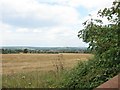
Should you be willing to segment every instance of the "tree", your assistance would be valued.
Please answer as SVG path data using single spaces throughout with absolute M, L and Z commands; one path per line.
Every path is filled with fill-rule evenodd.
M 100 10 L 98 13 L 99 17 L 103 17 L 102 18 L 106 17 L 110 23 L 106 25 L 104 25 L 102 20 L 94 19 L 92 18 L 83 23 L 84 27 L 84 29 L 80 30 L 78 33 L 78 37 L 83 39 L 84 42 L 89 43 L 89 48 L 93 51 L 96 56 L 100 58 L 107 59 L 115 60 L 115 61 L 120 63 L 120 56 L 119 58 L 120 54 L 120 2 L 116 0 L 115 2 L 114 0 L 112 7 L 110 8 L 105 8 L 104 10 Z
M 24 51 L 24 53 L 28 53 L 28 49 L 24 49 L 23 53 Z

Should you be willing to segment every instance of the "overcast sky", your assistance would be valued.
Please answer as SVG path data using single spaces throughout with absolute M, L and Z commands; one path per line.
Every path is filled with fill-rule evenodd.
M 0 42 L 0 46 L 35 46 L 44 47 L 48 46 L 67 47 L 80 47 L 89 46 L 77 37 L 78 31 L 82 29 L 83 28 L 82 23 L 89 18 L 88 14 L 92 14 L 94 18 L 94 15 L 99 9 L 110 6 L 113 0 L 0 0 L 0 31 L 1 37 Z

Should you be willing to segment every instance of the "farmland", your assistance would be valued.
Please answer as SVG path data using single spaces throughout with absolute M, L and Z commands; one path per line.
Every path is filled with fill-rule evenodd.
M 90 54 L 70 53 L 60 53 L 58 54 L 2 54 L 2 68 L 3 72 L 1 73 L 3 74 L 2 81 L 2 87 L 13 88 L 47 88 L 55 87 L 59 86 L 60 82 L 61 82 L 65 79 L 62 78 L 66 76 L 66 72 L 73 67 L 76 66 L 79 61 L 85 61 L 94 56 Z
M 83 60 L 87 60 L 93 55 L 87 54 L 82 54 L 66 53 L 64 53 L 59 54 L 3 54 L 2 57 L 2 64 L 3 74 L 11 74 L 24 72 L 35 71 L 49 71 L 54 70 L 52 71 L 56 70 L 57 66 L 59 68 L 58 66 L 62 65 L 63 68 L 66 69 L 74 66 L 78 61 Z
M 2 87 L 5 88 L 58 88 L 79 89 L 92 90 L 94 89 L 103 83 L 109 80 L 115 76 L 120 74 L 120 42 L 118 39 L 120 35 L 120 7 L 119 9 L 120 4 L 119 0 L 114 0 L 108 8 L 104 3 L 105 8 L 101 7 L 101 8 L 97 13 L 93 15 L 88 12 L 85 16 L 89 14 L 89 18 L 82 23 L 84 27 L 78 26 L 80 20 L 79 16 L 79 12 L 83 8 L 75 8 L 63 1 L 64 5 L 55 2 L 53 6 L 57 6 L 59 4 L 60 7 L 55 7 L 55 11 L 51 5 L 53 3 L 43 2 L 33 2 L 25 4 L 27 2 L 20 2 L 20 5 L 26 6 L 33 11 L 33 16 L 37 16 L 34 13 L 41 17 L 42 15 L 46 14 L 45 17 L 44 19 L 38 18 L 39 19 L 33 17 L 29 19 L 28 15 L 31 16 L 27 10 L 30 9 L 25 9 L 26 13 L 25 14 L 27 18 L 21 18 L 21 15 L 17 15 L 19 20 L 16 18 L 8 19 L 4 24 L 5 24 L 3 35 L 3 45 L 5 46 L 0 49 L 0 55 L 2 55 L 2 59 L 0 60 L 2 64 L 2 71 L 3 69 L 2 76 Z M 47 5 L 49 9 L 53 11 L 47 19 L 46 16 L 49 11 L 46 13 L 47 9 L 45 9 L 45 13 L 40 15 L 35 11 L 40 11 L 42 7 L 39 7 L 39 5 L 43 5 L 41 6 Z M 10 4 L 2 3 L 12 10 L 13 15 L 15 10 L 16 11 L 22 10 L 17 7 L 17 8 L 13 5 L 18 5 L 18 3 L 14 4 L 10 3 Z M 71 15 L 74 17 L 75 14 L 75 17 L 77 12 L 77 18 L 72 18 L 66 17 Z M 76 36 L 80 39 L 83 40 L 79 42 L 74 36 Z M 63 11 L 60 5 L 67 7 Z M 26 20 L 32 20 L 33 22 L 27 23 Z M 58 17 L 62 11 L 62 17 Z M 6 32 L 6 30 L 10 30 L 10 33 Z M 75 35 L 76 30 L 79 34 Z M 85 46 L 83 47 L 74 47 L 75 46 Z M 11 20 L 16 22 L 7 22 Z M 95 4 L 103 4 L 99 2 Z M 78 7 L 82 4 L 77 4 Z M 99 9 L 93 5 L 93 6 L 94 8 Z M 31 4 L 32 5 L 34 9 L 31 8 Z M 80 31 L 74 29 L 81 29 Z M 84 16 L 82 20 L 85 20 Z M 64 22 L 65 19 L 68 22 Z M 25 23 L 21 23 L 22 20 Z M 67 2 L 70 4 L 72 2 Z M 56 12 L 57 8 L 59 10 Z M 86 11 L 91 11 L 90 9 Z M 63 15 L 68 15 L 64 17 Z M 53 19 L 54 15 L 56 17 Z M 87 47 L 86 43 L 89 45 Z M 68 47 L 72 45 L 73 47 Z M 12 6 L 12 8 L 8 7 Z M 83 44 L 82 41 L 85 43 Z M 60 13 L 57 12 L 60 11 Z M 33 6 L 38 6 L 36 7 Z M 19 14 L 21 13 L 16 13 Z M 107 19 L 107 24 L 106 22 Z M 71 22 L 68 21 L 73 21 Z

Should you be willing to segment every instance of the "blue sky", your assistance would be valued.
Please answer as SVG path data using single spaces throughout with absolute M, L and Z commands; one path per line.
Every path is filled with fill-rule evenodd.
M 92 14 L 92 17 L 96 18 L 96 14 L 99 9 L 110 6 L 113 0 L 88 0 L 90 1 L 84 0 L 0 0 L 0 31 L 1 37 L 0 42 L 0 46 L 33 46 L 46 47 L 50 46 L 55 47 L 53 46 L 60 47 L 85 47 L 89 45 L 85 43 L 82 40 L 77 37 L 78 31 L 82 29 L 83 28 L 82 24 L 85 20 L 89 18 L 88 14 Z

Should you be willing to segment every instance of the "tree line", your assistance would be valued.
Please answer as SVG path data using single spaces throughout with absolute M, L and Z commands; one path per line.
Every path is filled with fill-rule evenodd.
M 72 50 L 39 50 L 35 49 L 37 50 L 25 49 L 7 49 L 3 48 L 5 49 L 0 49 L 0 53 L 5 54 L 13 54 L 26 53 L 49 53 L 47 54 L 52 53 L 52 54 L 63 53 L 90 53 L 90 50 L 87 49 L 75 50 L 70 49 Z

